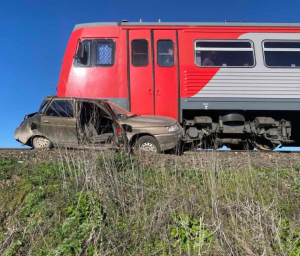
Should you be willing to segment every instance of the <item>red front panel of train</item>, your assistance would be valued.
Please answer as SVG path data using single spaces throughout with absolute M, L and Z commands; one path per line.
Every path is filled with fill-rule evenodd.
M 126 38 L 122 33 L 120 36 L 118 27 L 103 27 L 99 28 L 95 27 L 88 27 L 90 28 L 79 29 L 73 32 L 68 45 L 64 58 L 57 92 L 58 96 L 88 97 L 91 98 L 127 98 L 126 66 L 122 67 L 122 71 L 125 70 L 125 72 L 119 72 L 119 59 L 122 65 L 125 60 L 126 63 Z M 82 42 L 91 41 L 90 48 L 88 52 L 89 65 L 76 65 L 76 61 L 74 58 L 78 44 L 79 38 Z M 108 49 L 106 52 L 111 53 L 108 60 L 105 55 L 101 61 L 110 61 L 110 65 L 106 64 L 102 65 L 98 58 Z

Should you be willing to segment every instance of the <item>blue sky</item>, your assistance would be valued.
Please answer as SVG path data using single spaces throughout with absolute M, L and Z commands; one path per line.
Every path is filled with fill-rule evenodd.
M 6 1 L 2 0 L 0 11 L 0 54 L 1 58 L 0 65 L 1 90 L 0 111 L 1 120 L 0 131 L 0 147 L 20 147 L 19 143 L 14 141 L 13 134 L 15 129 L 23 119 L 24 115 L 36 111 L 44 97 L 49 94 L 55 94 L 55 88 L 57 84 L 62 61 L 67 42 L 75 24 L 100 21 L 120 21 L 124 19 L 131 21 L 138 21 L 142 19 L 146 21 L 157 21 L 160 17 L 162 21 L 198 21 L 213 22 L 234 21 L 257 22 L 300 22 L 299 12 L 300 8 L 300 1 L 259 0 L 220 0 L 204 1 L 198 0 L 186 1 L 154 0 L 150 1 L 130 0 L 105 1 L 51 0 L 32 0 Z

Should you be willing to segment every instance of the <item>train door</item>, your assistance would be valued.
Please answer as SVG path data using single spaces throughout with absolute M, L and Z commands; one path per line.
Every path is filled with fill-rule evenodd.
M 129 30 L 129 38 L 128 42 L 129 46 L 129 73 L 130 81 L 129 85 L 130 105 L 130 109 L 134 114 L 154 115 L 154 95 L 153 72 L 153 64 L 151 56 L 151 51 L 152 47 L 151 36 L 150 30 L 142 29 L 138 29 L 136 30 Z
M 155 65 L 154 63 L 155 71 L 154 69 L 155 77 L 155 96 L 154 100 L 155 108 L 155 115 L 166 116 L 174 118 L 178 121 L 178 66 L 176 34 L 176 30 L 154 30 L 154 53 Z

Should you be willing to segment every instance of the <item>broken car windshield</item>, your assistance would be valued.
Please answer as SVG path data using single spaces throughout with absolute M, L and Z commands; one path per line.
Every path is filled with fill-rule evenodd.
M 136 115 L 122 108 L 116 104 L 112 102 L 108 101 L 107 102 L 113 110 L 114 111 L 116 115 L 123 114 L 127 116 L 127 117 L 131 117 Z

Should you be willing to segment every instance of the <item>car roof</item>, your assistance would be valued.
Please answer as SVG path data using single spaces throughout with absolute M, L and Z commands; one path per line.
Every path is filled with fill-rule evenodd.
M 94 100 L 106 102 L 108 102 L 110 101 L 106 99 L 96 98 L 90 98 L 74 97 L 60 97 L 56 95 L 47 95 L 45 99 L 45 100 L 48 99 L 56 99 L 54 98 L 61 99 L 72 99 L 87 100 Z

